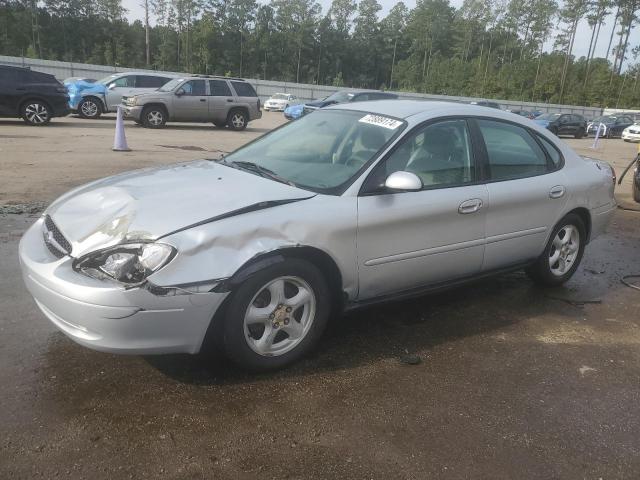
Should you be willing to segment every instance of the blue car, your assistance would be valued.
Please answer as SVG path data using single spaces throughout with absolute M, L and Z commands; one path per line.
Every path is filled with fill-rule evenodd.
M 156 90 L 175 77 L 174 75 L 158 73 L 138 72 L 124 72 L 111 75 L 95 82 L 73 77 L 63 81 L 69 95 L 69 107 L 74 113 L 78 113 L 82 118 L 96 119 L 103 113 L 114 112 L 121 103 L 123 97 Z
M 296 104 L 298 105 L 292 105 L 284 109 L 284 117 L 290 120 L 294 120 L 302 116 L 303 114 L 304 105 L 300 104 Z

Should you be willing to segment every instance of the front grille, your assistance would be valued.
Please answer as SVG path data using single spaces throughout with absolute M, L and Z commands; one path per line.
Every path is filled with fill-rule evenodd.
M 44 220 L 43 233 L 44 243 L 52 254 L 58 258 L 61 258 L 71 253 L 72 249 L 71 245 L 57 227 L 49 215 L 46 215 Z

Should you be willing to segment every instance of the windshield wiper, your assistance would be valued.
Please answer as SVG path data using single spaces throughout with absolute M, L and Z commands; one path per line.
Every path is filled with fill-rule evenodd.
M 237 166 L 238 168 L 253 172 L 258 174 L 264 177 L 292 186 L 296 186 L 296 184 L 278 175 L 273 171 L 265 167 L 263 167 L 253 162 L 243 161 L 235 161 L 229 162 L 223 159 L 224 164 L 231 166 Z

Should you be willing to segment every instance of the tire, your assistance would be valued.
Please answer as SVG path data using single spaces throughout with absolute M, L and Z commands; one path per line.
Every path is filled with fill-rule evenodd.
M 39 100 L 28 100 L 21 106 L 20 113 L 25 123 L 32 126 L 42 126 L 46 125 L 50 122 L 52 115 L 50 107 L 45 103 Z
M 247 126 L 249 120 L 247 114 L 244 110 L 240 109 L 234 109 L 230 111 L 226 122 L 230 129 L 236 131 L 240 131 L 244 130 Z
M 310 351 L 317 343 L 326 327 L 331 310 L 331 296 L 325 279 L 319 269 L 309 262 L 298 259 L 286 259 L 282 262 L 270 265 L 251 276 L 236 289 L 228 305 L 222 325 L 222 344 L 225 355 L 242 368 L 253 371 L 266 371 L 281 368 L 294 362 Z M 290 302 L 302 293 L 302 289 L 308 292 L 305 302 L 296 307 Z M 283 292 L 279 302 L 274 296 L 278 292 Z M 252 316 L 250 307 L 256 312 Z
M 555 226 L 542 254 L 534 264 L 525 270 L 534 283 L 545 286 L 557 286 L 569 280 L 579 266 L 583 255 L 586 242 L 586 229 L 583 221 L 577 214 L 568 214 Z M 553 257 L 558 258 L 552 265 Z M 566 249 L 558 253 L 558 248 Z M 565 258 L 564 265 L 561 259 Z
M 634 177 L 633 179 L 632 177 L 632 192 L 634 201 L 640 203 L 640 185 L 637 184 L 640 180 L 638 177 Z
M 214 121 L 213 124 L 218 128 L 225 128 L 227 124 L 226 123 L 225 121 Z
M 162 107 L 158 106 L 148 106 L 143 109 L 141 116 L 141 121 L 143 126 L 147 128 L 151 128 L 155 129 L 164 127 L 166 123 L 167 119 L 167 114 L 166 110 Z
M 579 139 L 583 138 L 585 135 L 585 130 L 581 128 L 575 133 L 574 138 Z
M 92 97 L 87 97 L 80 102 L 78 106 L 78 112 L 81 117 L 87 119 L 98 119 L 101 115 L 101 106 L 98 100 Z

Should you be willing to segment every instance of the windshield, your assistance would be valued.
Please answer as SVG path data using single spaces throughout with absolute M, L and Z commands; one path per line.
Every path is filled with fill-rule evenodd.
M 117 76 L 118 75 L 110 75 L 102 79 L 95 83 L 103 84 L 101 85 L 106 85 L 112 82 Z
M 168 92 L 173 90 L 177 85 L 181 83 L 184 79 L 172 79 L 172 80 L 168 82 L 158 89 L 158 91 L 164 92 Z
M 242 162 L 249 162 L 272 173 L 272 177 L 278 177 L 282 180 L 310 190 L 328 193 L 352 179 L 361 168 L 375 157 L 377 153 L 403 129 L 405 123 L 392 118 L 353 111 L 333 110 L 319 110 L 284 126 L 239 149 L 223 160 L 231 166 L 243 167 Z
M 275 94 L 270 98 L 273 99 L 281 99 L 285 100 L 287 99 L 287 95 L 285 94 Z
M 544 120 L 553 121 L 559 118 L 561 114 L 557 113 L 546 113 L 548 114 L 544 114 L 537 117 L 537 120 Z
M 354 95 L 355 94 L 342 91 L 343 92 L 336 92 L 329 96 L 324 99 L 324 101 L 334 102 L 339 103 L 345 103 L 350 101 L 354 96 Z

